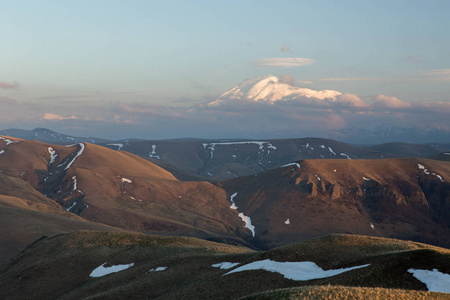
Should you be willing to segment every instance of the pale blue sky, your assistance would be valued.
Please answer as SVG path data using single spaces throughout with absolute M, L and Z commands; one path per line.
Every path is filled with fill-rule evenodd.
M 20 125 L 19 120 L 27 127 L 38 125 L 49 127 L 56 125 L 39 120 L 46 113 L 82 118 L 86 108 L 86 101 L 95 102 L 99 108 L 110 103 L 134 103 L 167 106 L 188 106 L 211 100 L 246 79 L 272 74 L 277 76 L 288 74 L 298 80 L 297 85 L 317 89 L 331 89 L 357 95 L 363 99 L 370 99 L 380 94 L 392 96 L 411 103 L 432 102 L 450 102 L 450 1 L 443 0 L 415 1 L 212 1 L 114 1 L 107 0 L 71 1 L 60 0 L 8 1 L 0 0 L 0 82 L 8 84 L 18 83 L 20 88 L 0 88 L 0 128 Z M 258 66 L 251 62 L 264 58 L 310 58 L 315 62 L 302 67 L 272 68 Z M 110 116 L 97 116 L 107 120 L 120 112 L 111 110 Z

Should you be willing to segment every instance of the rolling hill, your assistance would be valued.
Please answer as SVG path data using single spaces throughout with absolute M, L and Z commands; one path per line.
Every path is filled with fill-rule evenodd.
M 207 182 L 183 182 L 178 180 L 170 173 L 150 162 L 130 153 L 114 151 L 107 148 L 86 143 L 64 146 L 50 145 L 38 142 L 4 137 L 0 146 L 0 169 L 3 174 L 28 182 L 33 188 L 60 205 L 68 212 L 76 214 L 88 220 L 128 230 L 135 230 L 148 233 L 171 235 L 183 235 L 220 240 L 228 240 L 235 243 L 245 243 L 243 239 L 251 236 L 242 225 L 243 221 L 229 207 L 225 192 L 221 189 Z
M 141 234 L 92 232 L 78 232 L 38 240 L 12 261 L 0 268 L 0 298 L 15 299 L 79 299 L 127 298 L 132 299 L 234 299 L 260 293 L 280 293 L 279 288 L 289 288 L 288 292 L 331 289 L 343 293 L 377 295 L 381 292 L 387 296 L 402 295 L 410 299 L 434 298 L 448 299 L 448 294 L 436 293 L 449 287 L 450 259 L 450 250 L 417 243 L 362 236 L 338 235 L 328 236 L 262 252 L 257 252 L 244 248 L 205 241 L 192 238 L 150 236 Z M 433 274 L 440 286 L 430 284 L 430 280 L 421 278 L 420 273 Z

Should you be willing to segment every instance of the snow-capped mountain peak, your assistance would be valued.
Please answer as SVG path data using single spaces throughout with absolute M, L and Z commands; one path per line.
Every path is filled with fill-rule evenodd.
M 293 86 L 284 82 L 275 76 L 269 75 L 269 76 L 251 79 L 245 81 L 239 85 L 234 87 L 220 96 L 214 101 L 208 104 L 211 106 L 215 106 L 229 101 L 244 100 L 257 102 L 260 101 L 272 103 L 279 101 L 285 101 L 294 100 L 298 98 L 306 98 L 310 99 L 334 101 L 341 93 L 333 90 L 326 90 L 318 91 L 310 89 Z

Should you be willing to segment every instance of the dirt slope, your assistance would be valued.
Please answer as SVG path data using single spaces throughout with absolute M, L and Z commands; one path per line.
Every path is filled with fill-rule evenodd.
M 349 233 L 399 238 L 420 241 L 450 247 L 450 182 L 450 163 L 425 159 L 381 159 L 379 160 L 306 160 L 252 176 L 220 182 L 220 186 L 227 190 L 229 197 L 237 193 L 233 198 L 238 211 L 251 218 L 252 223 L 255 227 L 255 239 L 262 247 L 272 247 L 332 233 Z

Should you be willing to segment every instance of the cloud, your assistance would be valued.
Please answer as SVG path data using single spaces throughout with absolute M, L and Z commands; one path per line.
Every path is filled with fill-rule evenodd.
M 69 120 L 67 119 L 77 120 L 78 118 L 72 115 L 72 116 L 67 117 L 63 117 L 63 116 L 51 113 L 45 113 L 43 117 L 41 118 L 44 120 Z
M 0 88 L 5 89 L 19 89 L 21 85 L 18 83 L 17 82 L 9 83 L 1 81 L 0 82 Z
M 281 83 L 283 83 L 293 86 L 294 84 L 294 80 L 293 76 L 289 75 L 285 74 L 287 75 L 283 75 L 279 77 Z
M 365 107 L 370 107 L 370 105 L 362 100 L 357 96 L 353 94 L 344 93 L 344 94 L 337 96 L 335 101 L 338 103 L 345 105 L 345 106 L 362 108 Z
M 391 96 L 382 95 L 378 95 L 373 99 L 374 105 L 374 106 L 378 107 L 395 108 L 406 108 L 411 107 L 411 103 L 403 101 L 395 97 Z
M 450 81 L 450 69 L 437 69 L 435 70 L 430 70 L 420 73 L 420 77 L 419 80 L 421 78 L 426 81 Z
M 16 100 L 9 97 L 4 96 L 0 96 L 0 104 L 6 104 L 11 105 L 16 103 Z
M 305 66 L 311 64 L 315 62 L 313 59 L 305 58 L 269 58 L 265 59 L 262 59 L 253 61 L 249 64 L 261 67 L 284 67 L 282 68 L 298 67 Z
M 310 85 L 315 83 L 313 81 L 305 80 L 298 80 L 295 82 L 305 85 Z
M 327 78 L 317 79 L 314 81 L 329 82 L 333 82 L 350 81 L 375 81 L 382 80 L 382 78 L 372 77 L 366 78 L 368 77 L 356 77 L 354 78 Z
M 280 52 L 287 52 L 292 53 L 291 49 L 290 48 L 286 46 L 282 46 L 280 50 L 282 51 Z

